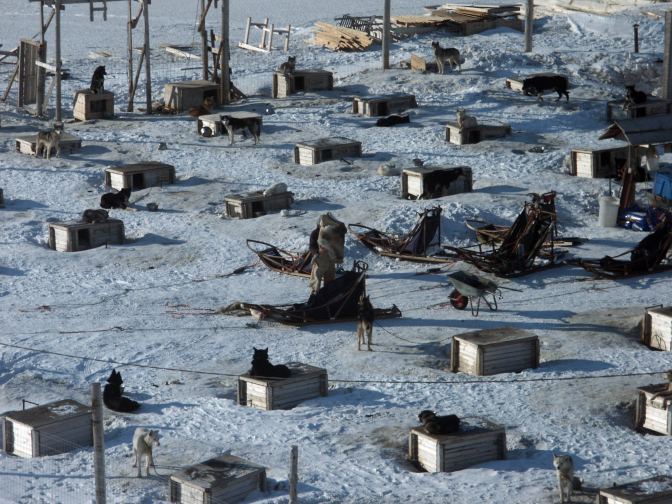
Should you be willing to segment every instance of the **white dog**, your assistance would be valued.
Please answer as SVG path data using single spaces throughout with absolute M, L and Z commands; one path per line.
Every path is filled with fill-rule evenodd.
M 146 471 L 148 477 L 150 465 L 156 471 L 153 459 L 152 450 L 154 445 L 160 446 L 158 431 L 145 429 L 140 427 L 135 430 L 133 438 L 133 451 L 135 459 L 133 467 L 137 467 L 138 477 L 142 477 L 141 472 L 141 462 L 143 455 L 146 457 Z
M 556 469 L 560 494 L 560 503 L 572 503 L 572 491 L 581 489 L 581 482 L 578 478 L 574 477 L 574 466 L 572 457 L 568 455 L 557 455 L 553 454 L 553 464 Z

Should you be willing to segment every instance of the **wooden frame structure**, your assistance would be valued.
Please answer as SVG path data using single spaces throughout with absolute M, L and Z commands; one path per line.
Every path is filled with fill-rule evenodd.
M 289 44 L 291 29 L 291 25 L 288 25 L 287 28 L 275 28 L 275 25 L 269 22 L 269 18 L 265 18 L 263 22 L 252 22 L 252 17 L 247 17 L 244 38 L 244 40 L 237 45 L 241 48 L 266 53 L 271 52 L 273 48 L 272 43 L 274 34 L 284 35 L 284 39 L 283 48 L 286 53 L 289 49 Z M 260 43 L 256 46 L 249 43 L 250 33 L 252 27 L 261 30 Z
M 596 504 L 664 504 L 672 501 L 672 477 L 665 475 L 659 475 L 654 477 L 608 488 L 600 490 L 597 499 Z

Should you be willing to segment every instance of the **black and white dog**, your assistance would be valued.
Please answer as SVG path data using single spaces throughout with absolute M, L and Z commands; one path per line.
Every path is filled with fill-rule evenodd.
M 104 80 L 106 73 L 105 66 L 98 66 L 95 70 L 92 77 L 90 87 L 91 91 L 95 94 L 101 94 L 104 90 Z
M 101 196 L 100 204 L 101 208 L 108 209 L 126 209 L 129 205 L 129 199 L 131 192 L 130 188 L 125 188 L 116 193 L 106 193 Z
M 228 134 L 231 146 L 234 142 L 234 133 L 238 130 L 248 130 L 254 139 L 255 146 L 260 140 L 261 129 L 259 121 L 253 118 L 236 118 L 228 116 L 224 116 L 222 119 L 222 124 Z

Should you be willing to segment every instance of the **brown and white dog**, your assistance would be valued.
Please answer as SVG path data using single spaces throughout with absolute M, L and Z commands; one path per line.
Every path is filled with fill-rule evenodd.
M 368 351 L 372 351 L 371 345 L 372 345 L 373 324 L 375 319 L 374 309 L 370 301 L 369 297 L 362 294 L 359 299 L 358 306 L 357 329 L 357 337 L 358 351 L 360 351 L 362 344 L 366 343 Z
M 203 115 L 210 114 L 215 106 L 215 98 L 211 96 L 206 96 L 202 103 L 199 107 L 193 107 L 189 108 L 188 113 L 191 117 L 197 118 Z

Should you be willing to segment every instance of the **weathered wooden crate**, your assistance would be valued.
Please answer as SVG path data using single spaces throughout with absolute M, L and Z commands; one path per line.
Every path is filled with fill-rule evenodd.
M 411 94 L 398 94 L 391 95 L 364 97 L 354 97 L 352 105 L 352 113 L 371 117 L 378 116 L 386 116 L 392 114 L 397 114 L 406 110 L 417 107 L 415 95 Z
M 89 89 L 76 91 L 73 113 L 74 118 L 82 121 L 95 119 L 114 118 L 114 93 L 107 91 L 100 93 L 95 93 Z
M 658 384 L 650 385 L 638 388 L 638 393 L 635 412 L 635 427 L 638 429 L 644 429 L 666 435 L 672 435 L 672 410 L 670 407 L 670 399 L 672 399 L 672 394 L 666 394 L 669 387 L 669 383 Z
M 608 101 L 606 114 L 609 121 L 636 118 L 656 115 L 660 115 L 672 113 L 672 100 L 667 100 L 660 98 L 648 96 L 645 103 L 631 106 L 625 109 L 623 100 Z
M 161 186 L 175 183 L 175 170 L 174 166 L 160 162 L 148 161 L 148 162 L 124 165 L 114 167 L 110 167 L 105 170 L 105 185 L 112 188 L 119 190 L 126 188 L 130 189 L 134 191 L 144 189 L 148 187 Z
M 672 502 L 672 477 L 665 475 L 660 475 L 654 477 L 600 490 L 596 504 L 668 504 Z
M 32 155 L 36 155 L 37 134 L 16 137 L 15 142 L 16 151 L 26 154 Z M 65 132 L 61 134 L 60 145 L 61 153 L 71 153 L 81 149 L 82 145 L 81 139 L 73 135 Z M 51 154 L 52 156 L 56 154 L 56 149 L 52 147 Z
M 294 148 L 294 162 L 303 165 L 312 165 L 331 160 L 337 160 L 344 157 L 361 157 L 362 153 L 362 146 L 361 142 L 352 140 L 342 137 L 332 137 L 319 139 L 312 141 L 297 143 Z
M 508 124 L 496 125 L 491 125 L 479 124 L 474 127 L 464 127 L 460 128 L 456 123 L 448 123 L 445 128 L 446 140 L 451 143 L 458 145 L 478 143 L 485 140 L 504 137 L 511 134 L 512 130 Z
M 294 201 L 293 193 L 288 191 L 264 196 L 263 191 L 255 191 L 242 194 L 232 194 L 225 197 L 226 214 L 230 217 L 246 219 L 262 216 L 268 213 L 290 208 Z
M 428 434 L 422 426 L 412 429 L 409 436 L 408 459 L 416 463 L 423 469 L 429 472 L 450 472 L 459 470 L 488 461 L 505 459 L 507 451 L 505 428 L 482 418 L 468 418 L 461 419 L 459 431 L 453 434 L 443 435 L 436 435 Z
M 210 81 L 204 80 L 194 80 L 190 81 L 184 81 L 168 83 L 164 87 L 164 102 L 167 108 L 179 112 L 187 111 L 190 107 L 198 107 L 202 106 L 206 97 L 213 97 L 217 103 L 218 95 L 219 85 Z
M 22 410 L 6 412 L 2 414 L 2 444 L 4 452 L 14 454 L 21 457 L 28 458 L 58 454 L 70 451 L 93 444 L 92 433 L 92 412 L 91 408 L 73 400 L 66 399 Z
M 298 92 L 309 92 L 316 91 L 333 90 L 333 72 L 322 70 L 297 70 L 289 74 L 278 71 L 273 74 L 272 87 L 272 98 L 282 98 L 287 97 Z
M 264 410 L 289 409 L 306 400 L 321 396 L 326 396 L 328 392 L 328 379 L 327 370 L 300 363 L 287 363 L 293 374 L 287 378 L 275 378 L 253 377 L 248 374 L 239 376 L 237 398 L 238 404 L 249 406 Z
M 570 174 L 578 177 L 595 178 L 608 178 L 617 176 L 618 168 L 627 163 L 628 155 L 628 148 L 627 147 L 607 147 L 585 148 L 576 148 L 571 150 L 570 157 Z
M 101 223 L 69 222 L 49 223 L 49 247 L 54 250 L 68 252 L 81 251 L 109 244 L 123 244 L 125 238 L 123 221 L 116 219 L 109 219 Z
M 430 199 L 472 191 L 473 181 L 471 167 L 460 166 L 458 167 L 421 167 L 409 169 L 404 169 L 401 174 L 401 196 L 405 199 Z
M 171 475 L 169 479 L 169 490 L 170 502 L 186 504 L 205 504 L 224 503 L 231 504 L 239 502 L 245 499 L 247 495 L 256 490 L 266 491 L 266 470 L 263 466 L 249 462 L 241 458 L 231 455 L 223 455 L 183 469 Z
M 667 351 L 672 350 L 672 307 L 664 307 L 660 306 L 646 309 L 642 325 L 641 337 L 641 341 L 649 347 Z
M 491 375 L 500 373 L 517 372 L 530 368 L 537 368 L 539 364 L 540 349 L 538 336 L 526 331 L 513 328 L 504 327 L 495 329 L 488 329 L 456 335 L 452 337 L 451 354 L 451 372 L 463 372 L 477 376 Z

